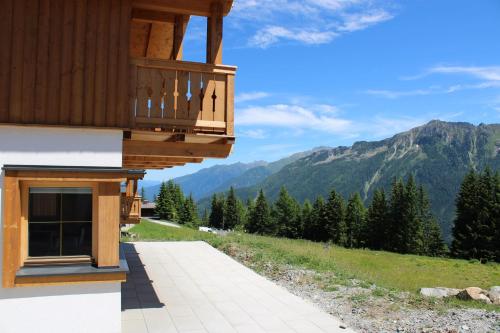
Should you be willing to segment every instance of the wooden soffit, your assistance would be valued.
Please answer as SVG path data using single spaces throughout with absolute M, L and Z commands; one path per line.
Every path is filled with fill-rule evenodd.
M 219 2 L 223 5 L 223 15 L 225 16 L 231 11 L 233 0 L 222 0 L 218 1 L 202 0 L 133 0 L 133 7 L 137 8 L 168 12 L 172 13 L 188 15 L 205 16 L 207 17 L 211 15 L 211 4 Z

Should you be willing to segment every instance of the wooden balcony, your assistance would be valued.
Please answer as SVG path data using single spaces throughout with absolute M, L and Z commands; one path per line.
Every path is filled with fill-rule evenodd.
M 120 224 L 136 224 L 140 223 L 141 213 L 142 197 L 138 196 L 129 196 L 128 197 L 126 193 L 122 193 L 121 200 L 121 205 Z
M 149 129 L 174 131 L 178 133 L 205 133 L 234 136 L 234 79 L 236 68 L 231 66 L 217 65 L 180 61 L 146 59 L 148 58 L 135 58 L 131 60 L 130 81 L 130 86 L 131 127 L 137 129 L 145 128 Z

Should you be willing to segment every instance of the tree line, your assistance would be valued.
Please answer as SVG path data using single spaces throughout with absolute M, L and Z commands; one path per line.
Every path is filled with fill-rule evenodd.
M 346 201 L 334 188 L 326 198 L 319 196 L 312 203 L 308 200 L 301 204 L 288 193 L 286 187 L 282 187 L 276 202 L 270 203 L 261 189 L 255 199 L 250 199 L 243 203 L 236 195 L 232 186 L 227 194 L 213 194 L 210 210 L 205 209 L 202 218 L 198 218 L 198 212 L 192 196 L 184 197 L 179 186 L 171 181 L 162 184 L 157 199 L 157 212 L 162 218 L 193 226 L 204 225 L 219 229 L 240 230 L 255 234 L 327 242 L 349 248 L 366 248 L 401 253 L 434 256 L 450 255 L 457 258 L 476 259 L 482 262 L 491 261 L 500 262 L 500 175 L 487 168 L 482 172 L 470 171 L 464 179 L 456 200 L 456 217 L 453 232 L 453 240 L 450 251 L 443 240 L 439 226 L 431 211 L 430 202 L 426 190 L 415 182 L 412 174 L 405 180 L 395 178 L 388 193 L 382 189 L 376 189 L 372 198 L 366 208 L 359 193 L 352 193 Z
M 155 210 L 157 215 L 162 219 L 179 223 L 191 226 L 197 226 L 199 223 L 198 213 L 196 205 L 192 195 L 185 196 L 179 185 L 171 180 L 167 182 L 163 182 L 160 186 L 160 190 L 155 200 L 156 206 Z

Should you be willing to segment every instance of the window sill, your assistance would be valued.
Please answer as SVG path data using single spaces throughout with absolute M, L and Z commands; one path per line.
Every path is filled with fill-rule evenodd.
M 129 271 L 128 264 L 121 250 L 120 253 L 120 267 L 98 268 L 90 264 L 47 265 L 31 266 L 26 266 L 22 267 L 16 272 L 15 283 L 15 287 L 30 286 L 61 285 L 85 283 L 108 282 L 124 282 L 126 279 L 126 275 Z

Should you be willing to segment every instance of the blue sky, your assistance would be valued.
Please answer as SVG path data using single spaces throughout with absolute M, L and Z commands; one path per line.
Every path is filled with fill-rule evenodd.
M 227 160 L 207 160 L 202 163 L 160 171 L 148 171 L 147 180 L 162 180 L 180 176 L 217 164 L 263 160 L 272 161 L 296 152 L 319 146 L 351 145 L 355 141 L 381 139 L 435 119 L 481 123 L 500 123 L 500 0 L 411 0 L 406 1 L 374 0 L 235 0 L 232 12 L 225 20 L 224 41 L 224 64 L 237 65 L 235 120 L 237 139 L 232 155 Z M 185 42 L 185 60 L 204 61 L 205 19 L 192 17 Z

